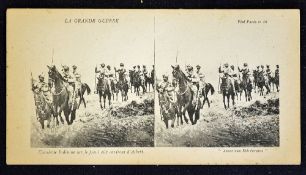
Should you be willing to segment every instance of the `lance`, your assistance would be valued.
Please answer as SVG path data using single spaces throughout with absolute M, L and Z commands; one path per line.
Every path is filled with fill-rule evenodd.
M 219 95 L 221 93 L 220 82 L 220 78 L 221 80 L 220 76 L 220 72 L 217 74 L 219 74 L 218 79 L 218 89 Z M 221 67 L 221 63 L 220 61 L 219 70 Z
M 95 73 L 94 71 L 95 77 L 95 92 L 97 95 L 97 85 L 96 81 L 97 77 L 96 79 L 96 75 L 97 63 L 95 67 Z
M 52 64 L 53 66 L 53 61 L 54 53 L 54 49 L 53 47 L 52 54 Z
M 177 49 L 176 59 L 176 63 L 177 65 L 178 55 L 178 51 Z

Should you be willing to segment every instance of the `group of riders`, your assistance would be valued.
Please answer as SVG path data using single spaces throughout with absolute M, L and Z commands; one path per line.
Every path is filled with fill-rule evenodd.
M 232 98 L 237 95 L 237 99 L 240 91 L 240 101 L 241 99 L 241 94 L 243 89 L 245 89 L 246 99 L 248 102 L 251 98 L 251 94 L 252 89 L 258 90 L 261 95 L 263 94 L 263 90 L 264 86 L 267 94 L 271 92 L 271 88 L 274 84 L 279 92 L 279 65 L 277 65 L 273 73 L 269 65 L 263 66 L 264 65 L 257 66 L 255 70 L 251 71 L 246 62 L 241 69 L 238 65 L 236 70 L 234 65 L 230 65 L 226 63 L 221 67 L 220 65 L 218 69 L 219 77 L 219 82 L 218 87 L 219 93 L 229 93 L 229 88 L 233 91 Z M 202 70 L 200 65 L 195 66 L 195 70 L 191 65 L 187 65 L 184 74 L 189 82 L 189 87 L 192 92 L 193 96 L 191 101 L 191 105 L 196 106 L 203 108 L 205 101 L 201 104 L 201 100 L 200 99 L 207 94 L 201 92 L 208 91 L 204 89 L 208 87 L 207 83 L 205 80 L 205 76 Z M 161 113 L 167 114 L 171 108 L 168 107 L 177 103 L 178 96 L 182 96 L 184 92 L 179 93 L 179 88 L 177 84 L 178 80 L 173 77 L 172 83 L 169 79 L 169 75 L 163 74 L 163 80 L 157 86 L 157 90 L 159 93 L 159 97 L 161 109 Z M 175 70 L 180 65 L 172 66 Z M 225 107 L 226 109 L 225 99 L 223 99 Z M 249 93 L 250 97 L 247 94 Z
M 69 67 L 65 65 L 63 66 L 62 67 L 62 76 L 67 86 L 67 88 L 72 89 L 71 92 L 73 92 L 73 96 L 77 97 L 78 94 L 76 92 L 80 89 L 81 83 L 81 76 L 77 70 L 77 66 L 75 65 L 72 66 L 72 74 L 69 70 Z M 44 96 L 44 97 L 49 104 L 52 104 L 53 100 L 52 99 L 52 95 L 51 88 L 49 82 L 47 83 L 45 80 L 44 74 L 43 73 L 38 76 L 38 81 L 37 81 L 32 78 L 32 88 L 33 92 L 38 93 L 42 92 Z M 72 98 L 69 99 L 71 100 L 69 103 L 74 99 Z
M 52 84 L 55 80 L 49 77 L 49 81 L 46 83 L 45 77 L 43 73 L 38 76 L 38 80 L 36 80 L 32 77 L 31 82 L 32 80 L 32 90 L 34 94 L 34 97 L 36 109 L 36 115 L 42 126 L 44 129 L 44 123 L 43 125 L 44 120 L 49 120 L 48 127 L 50 123 L 51 115 L 58 115 L 57 106 L 61 106 L 53 99 L 62 95 L 65 89 L 68 98 L 64 98 L 60 100 L 64 101 L 67 99 L 67 106 L 69 106 L 69 109 L 75 111 L 79 106 L 82 99 L 79 101 L 76 99 L 80 98 L 82 85 L 81 80 L 81 74 L 78 72 L 76 64 L 72 66 L 72 73 L 67 65 L 63 65 L 60 78 L 62 79 L 64 88 L 57 92 L 56 88 Z M 60 113 L 64 109 L 59 109 Z M 55 68 L 55 66 L 47 67 L 51 68 L 51 67 Z M 90 93 L 90 89 L 86 92 Z M 85 85 L 89 88 L 86 82 Z M 85 99 L 84 102 L 85 105 Z
M 142 70 L 140 65 L 135 66 L 134 65 L 132 70 L 127 71 L 123 63 L 120 63 L 120 67 L 118 70 L 115 66 L 113 71 L 110 65 L 107 65 L 107 66 L 103 63 L 101 63 L 100 66 L 95 68 L 95 73 L 98 73 L 98 79 L 100 78 L 104 78 L 109 85 L 120 83 L 120 85 L 126 83 L 130 83 L 129 85 L 130 87 L 134 86 L 134 81 L 135 77 L 139 77 L 143 82 L 148 78 L 154 76 L 154 66 L 153 64 L 152 69 L 150 73 L 145 65 L 142 65 Z M 145 92 L 147 87 L 143 87 Z M 96 88 L 96 92 L 98 92 L 98 89 L 97 91 L 98 85 Z M 113 86 L 109 87 L 113 89 Z M 117 76 L 118 73 L 118 78 Z
M 90 89 L 87 84 L 81 82 L 81 76 L 76 65 L 72 65 L 72 72 L 70 67 L 66 65 L 62 65 L 61 71 L 58 71 L 63 82 L 65 88 L 62 88 L 62 91 L 57 92 L 56 91 L 55 87 L 51 87 L 53 82 L 49 74 L 49 80 L 46 80 L 43 73 L 38 76 L 38 80 L 32 77 L 31 81 L 32 85 L 32 90 L 34 94 L 34 98 L 35 102 L 37 118 L 38 120 L 42 120 L 45 118 L 49 118 L 50 111 L 54 110 L 54 106 L 58 105 L 56 101 L 54 101 L 54 96 L 62 95 L 62 92 L 65 89 L 69 95 L 67 102 L 71 108 L 76 105 L 78 109 L 82 99 L 86 108 L 85 100 L 82 94 L 87 90 L 88 95 L 90 93 Z M 99 76 L 95 77 L 98 82 L 96 82 L 95 93 L 99 93 L 99 90 L 101 90 L 101 85 L 109 85 L 110 94 L 114 94 L 114 91 L 122 89 L 126 84 L 127 90 L 134 85 L 134 93 L 135 91 L 135 86 L 133 80 L 139 78 L 142 82 L 138 85 L 143 88 L 143 91 L 146 91 L 145 81 L 148 77 L 153 78 L 154 76 L 154 64 L 150 73 L 144 64 L 141 69 L 140 65 L 132 67 L 134 68 L 128 72 L 125 67 L 123 63 L 120 63 L 120 67 L 118 70 L 115 66 L 113 71 L 110 65 L 106 65 L 102 63 L 99 68 L 95 67 L 95 74 Z M 102 96 L 106 93 L 102 88 Z M 153 83 L 151 87 L 154 87 Z M 77 100 L 79 97 L 80 101 Z M 50 67 L 48 66 L 50 71 Z M 100 98 L 101 101 L 101 95 Z

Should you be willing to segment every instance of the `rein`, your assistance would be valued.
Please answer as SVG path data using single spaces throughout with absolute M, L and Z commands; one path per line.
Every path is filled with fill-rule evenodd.
M 61 91 L 58 93 L 51 93 L 55 96 L 57 96 L 61 94 L 65 88 L 66 87 L 62 87 Z
M 64 91 L 65 87 L 66 86 L 62 87 L 59 93 L 53 93 L 52 91 L 52 95 L 57 96 L 58 96 Z M 49 77 L 50 80 L 51 78 L 53 85 L 55 81 L 54 79 Z

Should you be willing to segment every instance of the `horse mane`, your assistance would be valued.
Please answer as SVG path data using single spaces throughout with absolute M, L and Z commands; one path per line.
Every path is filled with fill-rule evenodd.
M 181 75 L 182 74 L 184 79 L 188 82 L 192 82 L 185 74 L 181 69 L 177 69 L 179 70 L 180 73 L 181 71 Z
M 58 74 L 60 79 L 63 81 L 65 81 L 65 80 L 62 75 L 58 70 L 54 64 L 53 68 L 56 74 Z

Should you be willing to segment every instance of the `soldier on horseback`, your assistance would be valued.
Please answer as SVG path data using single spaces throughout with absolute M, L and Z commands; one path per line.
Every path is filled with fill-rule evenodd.
M 163 77 L 163 81 L 159 83 L 157 90 L 158 92 L 162 93 L 166 92 L 165 94 L 169 100 L 173 101 L 174 96 L 173 92 L 174 94 L 174 88 L 169 81 L 168 76 L 169 75 L 164 74 Z
M 275 77 L 279 77 L 279 65 L 276 65 L 275 76 Z
M 195 67 L 197 68 L 196 73 L 197 76 L 199 81 L 199 90 L 200 92 L 203 88 L 205 91 L 205 84 L 206 84 L 205 80 L 205 76 L 203 72 L 201 71 L 201 67 L 202 66 L 198 65 Z M 202 94 L 203 93 L 199 93 L 199 97 L 201 98 Z
M 143 65 L 143 70 L 142 70 L 144 77 L 148 77 L 148 72 L 145 65 Z
M 68 105 L 69 103 L 72 107 L 73 106 L 73 102 L 75 98 L 77 93 L 75 93 L 76 89 L 75 85 L 75 81 L 74 77 L 70 74 L 69 69 L 69 67 L 65 65 L 63 67 L 63 76 L 65 83 L 66 81 L 66 86 L 69 92 L 69 96 L 72 97 L 68 99 Z
M 71 67 L 73 68 L 73 72 L 72 72 L 74 76 L 75 80 L 75 91 L 79 92 L 78 91 L 80 90 L 82 82 L 81 84 L 81 76 L 79 72 L 77 71 L 77 67 L 78 66 L 74 65 Z
M 191 87 L 192 92 L 193 90 L 194 97 L 192 101 L 192 103 L 197 105 L 197 104 L 199 97 L 199 78 L 197 74 L 195 72 L 194 74 L 193 67 L 191 65 L 187 65 L 187 69 L 186 74 L 187 72 L 187 78 L 192 82 Z
M 225 63 L 223 66 L 222 70 L 220 65 L 219 69 L 219 73 L 223 73 L 223 77 L 221 77 L 227 79 L 232 86 L 233 87 L 233 91 L 235 92 L 234 79 L 233 81 L 232 74 L 232 70 L 230 68 L 228 63 Z
M 100 64 L 100 66 L 101 66 L 99 70 L 98 70 L 96 66 L 95 68 L 95 73 L 99 73 L 100 78 L 105 76 L 107 71 L 107 70 L 104 63 Z
M 107 71 L 106 72 L 107 76 L 106 76 L 110 85 L 114 83 L 114 79 L 115 79 L 114 73 L 111 69 L 111 66 L 109 65 L 107 65 Z
M 164 74 L 163 77 L 163 81 L 158 84 L 157 91 L 165 98 L 161 98 L 164 99 L 160 101 L 161 108 L 166 115 L 168 112 L 168 110 L 166 106 L 168 106 L 168 103 L 173 103 L 175 95 L 174 88 L 170 82 L 169 83 L 168 75 Z
M 248 67 L 248 65 L 249 64 L 245 63 L 244 62 L 243 67 L 241 70 L 239 66 L 238 68 L 239 72 L 242 72 L 242 77 L 243 81 L 247 83 L 247 84 L 250 83 L 251 83 L 250 76 L 249 78 L 250 71 Z
M 122 63 L 120 63 L 120 67 L 117 71 L 115 68 L 115 72 L 118 72 L 119 76 L 119 82 L 126 82 L 127 81 L 126 76 L 126 69 L 124 68 L 124 64 Z
M 51 105 L 53 101 L 52 98 L 48 84 L 44 81 L 44 77 L 41 73 L 38 77 L 39 81 L 36 83 L 32 84 L 33 88 L 32 88 L 35 93 L 39 93 L 42 92 L 42 94 L 43 94 L 45 98 L 47 103 Z
M 269 87 L 271 86 L 271 77 L 272 79 L 271 73 L 272 73 L 270 69 L 269 65 L 266 65 L 266 75 Z
M 233 65 L 230 66 L 231 70 L 232 78 L 234 82 L 234 93 L 236 89 L 239 90 L 236 88 L 239 88 L 239 84 L 240 82 L 238 73 L 235 69 L 235 66 Z

